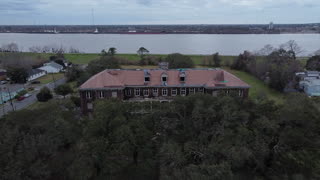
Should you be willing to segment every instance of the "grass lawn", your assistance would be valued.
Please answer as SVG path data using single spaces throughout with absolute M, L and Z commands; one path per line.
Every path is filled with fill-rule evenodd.
M 40 81 L 41 84 L 47 84 L 51 82 L 53 82 L 53 78 L 56 80 L 58 80 L 64 77 L 64 73 L 58 73 L 54 74 L 48 74 L 44 76 L 37 79 L 36 80 L 36 81 Z
M 264 82 L 251 75 L 248 73 L 242 71 L 232 70 L 228 68 L 222 68 L 229 72 L 233 74 L 241 79 L 251 86 L 251 87 L 249 91 L 249 96 L 253 98 L 254 98 L 260 95 L 260 94 L 264 94 L 272 100 L 273 100 L 277 103 L 283 103 L 284 98 L 284 94 L 277 91 L 268 87 Z
M 25 109 L 29 110 L 33 110 L 38 109 L 50 101 L 46 102 L 42 102 L 36 101 L 36 102 L 30 105 Z

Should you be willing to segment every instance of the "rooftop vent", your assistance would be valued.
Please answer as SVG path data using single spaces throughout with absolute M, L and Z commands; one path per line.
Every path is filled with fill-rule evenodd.
M 169 69 L 169 63 L 167 62 L 159 62 L 159 64 L 158 65 L 160 69 L 164 69 L 165 70 Z

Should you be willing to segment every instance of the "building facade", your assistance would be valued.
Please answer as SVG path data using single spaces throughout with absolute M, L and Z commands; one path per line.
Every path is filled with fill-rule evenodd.
M 221 69 L 172 69 L 168 70 L 162 69 L 140 70 L 119 70 L 105 70 L 92 77 L 80 87 L 81 107 L 84 114 L 93 111 L 93 101 L 100 99 L 106 99 L 115 98 L 128 101 L 169 101 L 178 96 L 186 96 L 198 93 L 204 93 L 216 96 L 220 94 L 232 94 L 244 98 L 248 96 L 250 86 L 235 76 Z

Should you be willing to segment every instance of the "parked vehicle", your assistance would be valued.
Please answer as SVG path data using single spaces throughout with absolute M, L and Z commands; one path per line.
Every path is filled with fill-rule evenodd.
M 1 82 L 0 80 L 0 84 L 7 84 L 8 82 L 9 81 L 2 80 Z
M 23 96 L 21 96 L 16 99 L 19 101 L 21 101 L 25 99 L 25 97 Z
M 27 98 L 31 96 L 32 95 L 28 93 L 23 96 L 23 97 Z

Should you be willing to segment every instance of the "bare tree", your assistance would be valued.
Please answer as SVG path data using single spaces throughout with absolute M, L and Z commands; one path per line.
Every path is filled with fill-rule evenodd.
M 314 55 L 320 55 L 320 49 L 316 51 L 315 50 Z
M 8 43 L 10 44 L 6 44 L 2 45 L 1 49 L 5 52 L 18 52 L 19 50 L 19 48 L 17 44 L 15 43 Z
M 297 41 L 291 40 L 281 45 L 280 46 L 281 49 L 285 49 L 285 50 L 294 52 L 295 54 L 296 55 L 297 55 L 303 52 L 302 48 L 295 42 Z
M 33 46 L 29 48 L 29 51 L 33 53 L 41 53 L 43 48 L 39 46 Z
M 272 45 L 268 44 L 266 45 L 261 49 L 259 50 L 255 53 L 257 56 L 266 56 L 272 53 L 275 49 Z
M 69 53 L 75 53 L 73 54 L 80 53 L 79 49 L 74 48 L 71 46 L 69 50 Z

